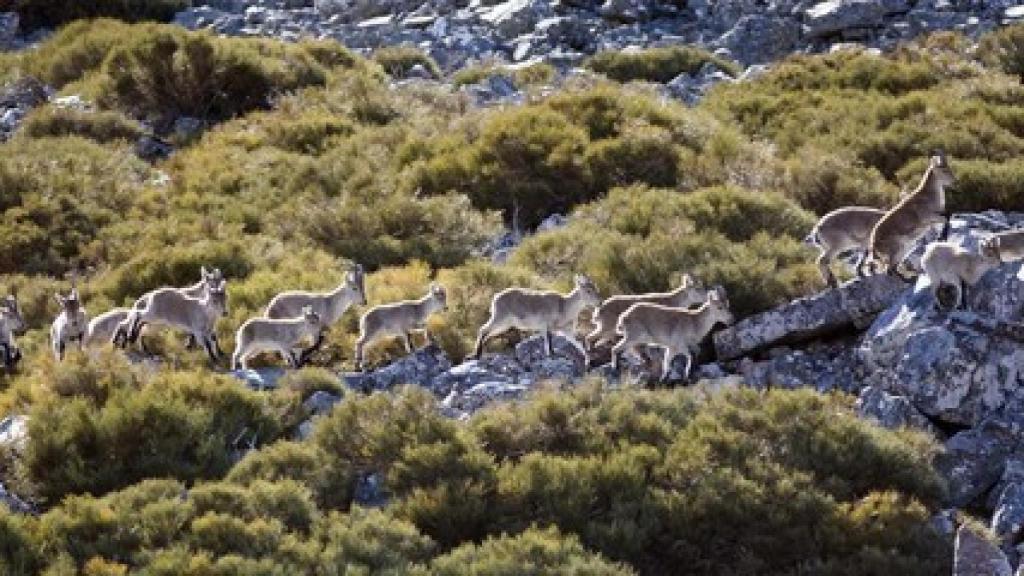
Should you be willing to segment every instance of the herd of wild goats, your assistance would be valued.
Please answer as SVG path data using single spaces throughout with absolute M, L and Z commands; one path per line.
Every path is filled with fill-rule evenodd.
M 705 289 L 689 275 L 684 275 L 678 288 L 666 293 L 614 296 L 602 301 L 593 282 L 577 274 L 574 289 L 568 294 L 519 288 L 504 289 L 492 298 L 489 319 L 479 330 L 473 357 L 479 358 L 486 340 L 510 329 L 543 332 L 548 356 L 552 354 L 552 334 L 561 334 L 591 362 L 594 350 L 617 340 L 610 352 L 613 369 L 622 353 L 647 344 L 664 348 L 662 380 L 668 377 L 671 360 L 682 353 L 686 359 L 684 378 L 689 376 L 693 350 L 718 323 L 731 324 L 733 320 L 723 288 Z M 843 207 L 822 217 L 805 241 L 821 249 L 817 262 L 823 279 L 831 288 L 839 285 L 829 266 L 838 255 L 858 250 L 857 275 L 884 272 L 905 278 L 898 268 L 919 240 L 934 225 L 943 223 L 942 240 L 928 244 L 921 259 L 921 268 L 929 277 L 937 303 L 941 285 L 955 287 L 955 306 L 964 307 L 967 286 L 974 284 L 989 270 L 1004 262 L 1024 258 L 1024 230 L 994 234 L 980 241 L 978 253 L 945 241 L 950 227 L 943 189 L 955 180 L 943 152 L 935 152 L 918 187 L 887 211 L 864 207 Z M 159 288 L 140 297 L 131 308 L 117 308 L 89 320 L 74 286 L 68 296 L 56 295 L 61 311 L 52 324 L 50 339 L 56 359 L 61 360 L 69 343 L 77 341 L 79 347 L 107 343 L 123 348 L 140 340 L 141 329 L 148 324 L 170 326 L 185 331 L 192 344 L 201 344 L 213 362 L 223 357 L 214 328 L 216 319 L 227 314 L 226 281 L 220 270 L 203 268 L 201 282 L 186 288 Z M 231 369 L 247 368 L 247 359 L 260 352 L 277 352 L 291 367 L 301 366 L 322 343 L 325 329 L 335 323 L 350 306 L 367 304 L 363 269 L 357 265 L 334 292 L 318 293 L 295 291 L 281 293 L 271 300 L 263 316 L 249 319 L 238 329 Z M 430 340 L 425 324 L 430 315 L 446 308 L 445 288 L 432 283 L 424 298 L 375 306 L 360 317 L 360 333 L 355 349 L 356 367 L 362 371 L 365 347 L 385 337 L 402 337 L 407 352 L 412 352 L 411 330 L 423 330 Z M 15 297 L 0 300 L 0 352 L 8 370 L 21 358 L 12 333 L 25 327 Z M 576 339 L 578 315 L 587 307 L 597 307 L 592 317 L 594 328 L 581 343 Z

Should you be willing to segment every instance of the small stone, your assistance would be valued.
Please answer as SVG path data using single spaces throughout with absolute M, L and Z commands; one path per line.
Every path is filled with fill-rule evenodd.
M 1012 576 L 1012 569 L 1004 553 L 995 545 L 968 525 L 964 524 L 958 529 L 955 546 L 953 576 Z

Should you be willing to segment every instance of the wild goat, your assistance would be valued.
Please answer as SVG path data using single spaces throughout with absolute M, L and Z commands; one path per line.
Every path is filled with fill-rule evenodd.
M 91 347 L 111 343 L 118 328 L 127 318 L 130 312 L 129 308 L 115 308 L 92 318 L 89 322 L 86 330 L 84 344 Z
M 619 355 L 626 350 L 643 344 L 659 346 L 665 349 L 662 370 L 661 381 L 667 380 L 673 358 L 682 353 L 686 358 L 686 367 L 682 378 L 688 378 L 692 367 L 692 352 L 708 334 L 716 323 L 732 324 L 733 320 L 724 291 L 714 290 L 708 292 L 706 301 L 696 310 L 677 308 L 648 303 L 638 303 L 629 308 L 619 319 L 616 330 L 622 338 L 612 349 L 612 368 L 617 369 Z
M 636 303 L 645 302 L 680 308 L 684 308 L 701 303 L 706 299 L 707 290 L 701 286 L 688 274 L 684 274 L 680 284 L 676 289 L 668 292 L 631 295 L 615 295 L 603 301 L 593 314 L 592 319 L 595 326 L 592 332 L 585 337 L 584 343 L 587 350 L 592 351 L 598 346 L 614 341 L 616 336 L 615 329 L 619 317 L 631 306 Z
M 236 332 L 236 346 L 231 363 L 232 370 L 248 369 L 247 359 L 256 353 L 277 351 L 291 367 L 298 367 L 300 363 L 296 349 L 302 340 L 308 338 L 318 341 L 321 331 L 325 326 L 320 315 L 308 305 L 300 310 L 300 316 L 286 319 L 252 318 L 246 321 Z
M 934 242 L 927 246 L 921 261 L 922 267 L 929 278 L 931 291 L 936 302 L 939 303 L 939 290 L 943 284 L 953 285 L 957 294 L 953 305 L 958 308 L 964 307 L 967 299 L 967 287 L 975 284 L 990 270 L 997 267 L 1001 264 L 999 252 L 992 238 L 981 240 L 978 253 L 948 242 Z
M 376 306 L 366 312 L 360 319 L 360 335 L 357 341 L 355 351 L 356 370 L 363 370 L 364 350 L 368 345 L 384 337 L 395 336 L 403 336 L 406 352 L 410 354 L 413 350 L 410 331 L 416 329 L 422 329 L 429 341 L 433 339 L 425 327 L 425 323 L 429 316 L 435 312 L 447 308 L 446 290 L 440 285 L 432 282 L 426 295 L 418 300 L 404 301 Z
M 1024 231 L 1017 230 L 994 234 L 981 241 L 981 246 L 983 250 L 987 248 L 1002 262 L 1012 262 L 1017 260 L 1024 259 Z
M 57 292 L 54 297 L 62 309 L 51 325 L 50 338 L 55 358 L 59 361 L 63 359 L 66 348 L 69 343 L 77 340 L 80 350 L 83 345 L 84 338 L 88 324 L 88 318 L 86 310 L 81 304 L 77 290 L 74 286 L 66 298 Z
M 866 207 L 853 206 L 841 208 L 828 213 L 820 219 L 805 239 L 805 243 L 818 247 L 821 251 L 817 263 L 823 280 L 829 287 L 836 288 L 838 283 L 830 268 L 831 263 L 842 253 L 858 249 L 860 253 L 856 266 L 858 276 L 864 276 L 864 270 L 871 234 L 874 227 L 885 214 L 884 210 Z
M 15 296 L 10 295 L 0 301 L 0 347 L 3 351 L 4 366 L 8 371 L 12 370 L 21 357 L 21 353 L 14 340 L 14 333 L 24 330 L 25 324 Z
M 493 297 L 490 309 L 490 318 L 479 330 L 474 353 L 475 359 L 480 357 L 486 340 L 511 328 L 527 331 L 543 331 L 547 356 L 553 354 L 551 337 L 552 333 L 560 333 L 586 357 L 586 351 L 575 337 L 580 311 L 589 306 L 598 306 L 601 301 L 597 288 L 590 279 L 582 275 L 576 275 L 574 289 L 566 295 L 551 291 L 540 291 L 514 287 L 503 290 Z
M 143 297 L 143 307 L 133 307 L 124 323 L 117 329 L 121 332 L 127 323 L 127 341 L 121 340 L 122 347 L 138 339 L 141 326 L 145 324 L 161 324 L 182 329 L 192 336 L 195 342 L 202 343 L 211 360 L 215 361 L 223 355 L 214 330 L 216 318 L 227 315 L 226 288 L 225 280 L 206 285 L 202 299 L 186 296 L 180 290 L 173 288 L 165 288 L 156 290 Z M 115 334 L 115 343 L 119 337 Z
M 366 305 L 365 276 L 363 269 L 360 265 L 356 265 L 353 270 L 347 273 L 344 280 L 335 290 L 325 293 L 316 293 L 300 291 L 290 291 L 281 293 L 274 297 L 267 307 L 264 316 L 271 319 L 287 319 L 303 317 L 305 308 L 309 308 L 318 315 L 324 328 L 331 326 L 354 304 Z M 318 331 L 312 346 L 303 353 L 300 363 L 304 363 L 307 357 L 321 347 L 323 331 Z
M 873 229 L 870 237 L 868 261 L 871 263 L 873 271 L 877 272 L 876 266 L 880 264 L 885 265 L 887 273 L 894 274 L 905 280 L 909 280 L 899 272 L 898 267 L 913 247 L 915 241 L 937 223 L 943 223 L 942 240 L 948 236 L 949 226 L 949 216 L 946 210 L 945 187 L 954 183 L 954 176 L 945 156 L 941 151 L 937 151 L 930 159 L 929 167 L 917 188 L 901 200 L 879 220 Z
M 219 267 L 208 270 L 205 266 L 201 266 L 201 278 L 199 282 L 190 286 L 182 288 L 162 288 L 158 290 L 170 289 L 175 290 L 190 298 L 203 299 L 206 288 L 215 286 L 225 279 Z M 116 328 L 112 340 L 116 345 L 128 338 L 127 324 L 123 324 Z M 147 298 L 156 291 L 151 291 L 136 299 L 132 309 L 141 309 L 145 307 Z M 188 334 L 187 347 L 192 348 L 196 344 L 192 334 Z M 137 329 L 141 330 L 142 326 Z

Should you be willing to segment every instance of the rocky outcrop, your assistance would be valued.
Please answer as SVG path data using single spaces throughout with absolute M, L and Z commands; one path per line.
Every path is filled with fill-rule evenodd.
M 797 300 L 767 312 L 744 319 L 732 326 L 715 334 L 714 341 L 717 357 L 721 360 L 731 360 L 778 345 L 804 342 L 829 336 L 845 330 L 866 326 L 881 312 L 891 306 L 906 291 L 907 285 L 902 281 L 890 275 L 877 275 L 851 281 L 835 289 Z
M 965 523 L 959 529 L 956 536 L 953 576 L 1012 576 L 1012 569 L 1004 553 L 994 544 Z
M 178 14 L 176 22 L 191 29 L 211 28 L 223 34 L 249 36 L 261 35 L 293 40 L 306 36 L 334 38 L 353 48 L 367 50 L 386 45 L 407 44 L 423 47 L 447 70 L 454 70 L 471 61 L 495 60 L 510 62 L 545 60 L 562 67 L 573 67 L 594 51 L 686 43 L 701 45 L 746 65 L 768 62 L 794 52 L 828 51 L 836 43 L 854 40 L 869 47 L 888 48 L 922 33 L 937 30 L 959 30 L 971 35 L 994 27 L 1013 17 L 1013 5 L 1000 2 L 949 2 L 942 0 L 829 0 L 819 3 L 791 0 L 691 0 L 685 3 L 647 0 L 493 0 L 474 2 L 463 0 L 315 0 L 211 0 Z
M 0 12 L 0 50 L 5 50 L 13 48 L 15 44 L 18 35 L 20 18 L 16 12 Z
M 48 101 L 53 93 L 52 89 L 33 77 L 27 76 L 0 87 L 0 143 L 12 136 L 26 115 L 34 108 Z

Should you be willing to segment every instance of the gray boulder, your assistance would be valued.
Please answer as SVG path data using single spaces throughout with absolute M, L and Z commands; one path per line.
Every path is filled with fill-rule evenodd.
M 19 15 L 15 12 L 0 12 L 0 50 L 4 50 L 13 46 L 16 40 L 19 28 Z
M 18 451 L 23 449 L 28 438 L 28 427 L 29 417 L 24 415 L 14 415 L 3 418 L 0 422 L 0 446 L 8 447 Z
M 865 327 L 881 312 L 897 301 L 907 288 L 905 282 L 888 275 L 877 275 L 851 281 L 839 287 L 808 297 L 799 299 L 769 311 L 749 317 L 717 333 L 713 338 L 718 360 L 729 360 L 778 345 L 803 342 L 827 336 L 856 327 Z
M 955 545 L 953 576 L 1012 576 L 1012 569 L 1004 553 L 983 535 L 976 532 L 971 526 L 964 524 L 958 529 Z
M 1024 483 L 1018 480 L 1008 484 L 1000 491 L 990 525 L 992 532 L 1004 542 L 1014 543 L 1020 540 L 1024 526 Z
M 935 466 L 947 481 L 949 493 L 949 500 L 952 505 L 959 508 L 975 502 L 998 483 L 1004 472 L 1008 456 L 1016 450 L 1021 432 L 1020 427 L 1005 419 L 997 417 L 991 417 L 975 427 L 955 434 L 945 443 L 945 450 L 936 457 Z
M 240 370 L 232 371 L 234 376 L 245 383 L 249 388 L 258 391 L 269 390 L 277 388 L 278 380 L 284 376 L 286 372 L 284 368 L 274 367 Z
M 8 491 L 4 485 L 0 482 L 0 504 L 12 513 L 21 514 L 34 514 L 36 511 L 33 506 L 24 501 L 15 494 Z
M 545 17 L 553 15 L 548 4 L 540 0 L 507 0 L 491 7 L 481 15 L 481 19 L 487 24 L 494 28 L 498 35 L 506 40 L 514 38 L 532 31 L 538 21 Z
M 334 405 L 341 401 L 342 397 L 319 389 L 303 402 L 304 409 L 312 415 L 321 415 L 329 413 L 333 409 Z
M 930 431 L 937 436 L 938 432 L 926 417 L 917 410 L 907 398 L 891 394 L 876 387 L 869 386 L 862 389 L 856 404 L 856 411 L 863 417 L 874 420 L 883 427 L 894 429 L 905 427 L 912 427 Z
M 435 344 L 431 344 L 378 369 L 360 374 L 348 374 L 343 376 L 343 380 L 351 388 L 365 392 L 389 390 L 397 386 L 405 384 L 415 384 L 429 389 L 434 379 L 451 368 L 451 362 L 446 353 Z
M 829 0 L 814 5 L 804 12 L 804 32 L 808 37 L 813 38 L 823 37 L 856 28 L 873 28 L 881 25 L 886 12 L 885 3 L 874 0 Z
M 553 355 L 548 356 L 544 336 L 539 334 L 530 337 L 517 344 L 515 348 L 515 359 L 530 372 L 539 373 L 539 378 L 551 378 L 563 375 L 567 377 L 577 377 L 582 376 L 586 363 L 586 357 L 581 350 L 560 335 L 551 335 Z
M 740 18 L 731 29 L 719 38 L 715 44 L 728 50 L 733 59 L 747 65 L 772 61 L 790 53 L 798 47 L 800 42 L 801 26 L 796 20 L 786 17 L 771 16 L 763 14 L 748 14 Z

